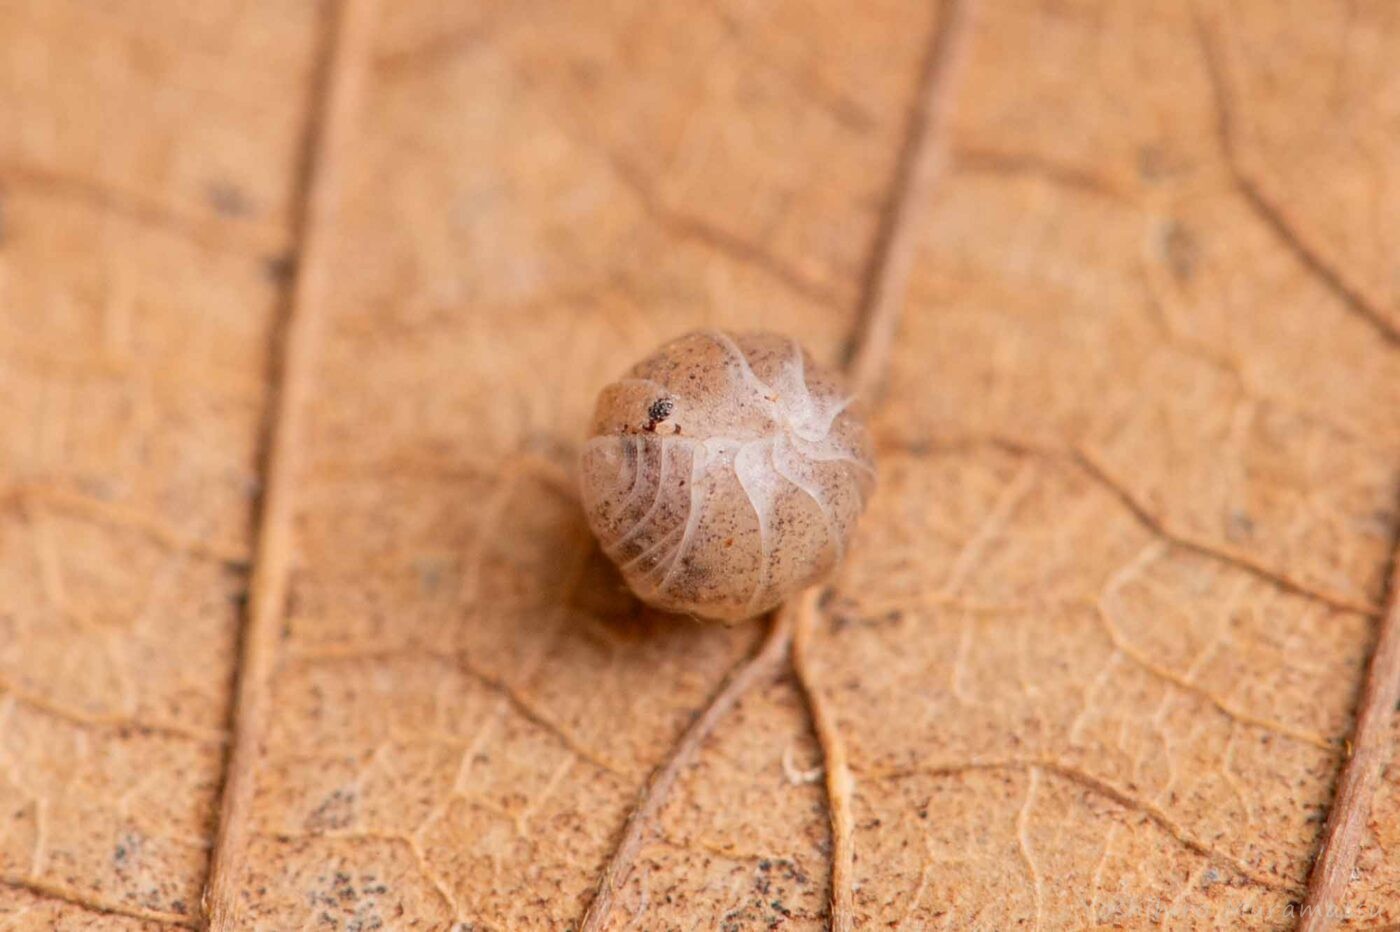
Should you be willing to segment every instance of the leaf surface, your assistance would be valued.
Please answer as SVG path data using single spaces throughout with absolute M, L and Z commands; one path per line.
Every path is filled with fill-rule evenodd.
M 577 928 L 647 778 L 763 635 L 757 623 L 726 628 L 663 616 L 639 606 L 588 535 L 570 475 L 597 390 L 666 338 L 699 326 L 786 331 L 824 360 L 839 361 L 890 255 L 882 230 L 906 217 L 907 295 L 873 418 L 881 482 L 811 635 L 806 678 L 845 743 L 854 782 L 852 909 L 858 928 L 1292 927 L 1347 753 L 1400 522 L 1400 101 L 1394 4 L 981 2 L 954 28 L 946 5 L 764 3 L 208 3 L 154 17 L 137 5 L 34 1 L 0 6 L 0 441 L 0 917 L 18 928 L 197 926 L 206 883 L 229 893 L 221 928 Z M 787 665 L 741 697 L 669 788 L 613 903 L 609 928 L 822 928 L 828 920 L 832 859 L 822 755 L 798 681 Z M 1400 782 L 1393 770 L 1373 798 L 1355 874 L 1339 905 L 1356 928 L 1400 922 Z M 927 67 L 943 28 L 967 29 L 952 121 L 924 143 L 945 154 L 928 189 L 900 185 Z

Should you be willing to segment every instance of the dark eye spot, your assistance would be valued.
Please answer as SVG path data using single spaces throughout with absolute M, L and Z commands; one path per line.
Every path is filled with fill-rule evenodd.
M 674 410 L 674 401 L 668 398 L 661 398 L 652 403 L 648 410 L 648 422 L 645 429 L 649 431 L 654 430 L 657 424 L 667 419 Z

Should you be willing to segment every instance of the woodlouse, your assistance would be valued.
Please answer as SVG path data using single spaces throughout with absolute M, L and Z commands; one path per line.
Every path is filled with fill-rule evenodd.
M 758 615 L 828 573 L 839 561 L 874 484 L 875 472 L 866 430 L 839 375 L 817 364 L 793 339 L 774 334 L 704 330 L 671 340 L 601 392 L 579 466 L 582 499 L 591 528 L 638 597 L 658 608 L 731 622 Z

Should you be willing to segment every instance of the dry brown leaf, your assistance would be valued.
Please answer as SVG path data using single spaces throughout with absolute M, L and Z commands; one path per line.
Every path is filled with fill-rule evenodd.
M 672 774 L 619 877 L 608 928 L 819 928 L 828 923 L 833 850 L 813 704 L 850 759 L 853 866 L 835 890 L 860 928 L 1291 927 L 1296 923 L 1361 701 L 1393 728 L 1364 675 L 1381 622 L 1400 513 L 1400 8 L 1392 3 L 1165 2 L 549 3 L 210 2 L 154 12 L 141 3 L 26 0 L 0 6 L 0 404 L 0 924 L 19 929 L 199 926 L 206 884 L 218 928 L 577 928 L 649 777 L 764 633 L 666 618 L 640 608 L 590 541 L 568 478 L 595 390 L 667 336 L 700 325 L 783 329 L 834 362 L 881 301 L 903 311 L 876 417 L 883 480 L 848 561 L 801 633 L 807 698 L 781 652 Z M 1362 818 L 1356 867 L 1336 904 L 1350 928 L 1400 923 L 1400 767 L 1344 807 Z M 918 130 L 927 81 L 957 104 L 951 123 Z M 968 57 L 956 76 L 939 72 L 953 32 Z M 947 155 L 922 185 L 913 171 L 936 148 Z M 1357 735 L 1367 766 L 1386 743 Z

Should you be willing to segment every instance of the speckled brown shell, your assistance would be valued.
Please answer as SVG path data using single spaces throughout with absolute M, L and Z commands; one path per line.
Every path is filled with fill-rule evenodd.
M 762 613 L 825 575 L 839 562 L 875 480 L 866 430 L 838 374 L 817 365 L 795 340 L 769 333 L 730 334 L 708 329 L 670 341 L 601 392 L 579 466 L 582 498 L 590 527 L 638 597 L 661 609 L 732 622 Z

